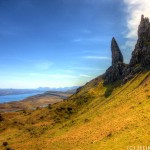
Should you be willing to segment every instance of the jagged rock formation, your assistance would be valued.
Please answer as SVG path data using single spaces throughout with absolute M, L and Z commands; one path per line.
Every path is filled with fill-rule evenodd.
M 150 66 L 150 23 L 148 18 L 144 18 L 143 14 L 141 17 L 141 21 L 138 29 L 138 36 L 137 45 L 136 43 L 135 48 L 132 54 L 132 57 L 129 65 L 132 66 L 134 66 L 138 64 L 142 65 L 142 67 L 146 67 Z
M 134 77 L 135 74 L 145 69 L 150 69 L 150 23 L 148 18 L 144 18 L 144 17 L 142 14 L 140 24 L 138 28 L 138 38 L 137 43 L 133 52 L 132 51 L 132 56 L 129 64 L 128 65 L 123 63 L 123 57 L 115 38 L 113 38 L 111 43 L 112 59 L 112 66 L 111 66 L 108 68 L 103 76 L 104 81 L 104 85 L 106 85 L 110 83 L 112 83 L 118 80 L 122 80 L 122 83 L 124 83 L 130 79 Z
M 111 66 L 107 69 L 105 74 L 104 75 L 105 82 L 103 83 L 106 84 L 111 83 L 117 80 L 122 79 L 122 76 L 125 65 L 123 62 L 123 56 L 116 41 L 114 37 L 113 36 L 111 44 L 112 60 L 112 66 Z

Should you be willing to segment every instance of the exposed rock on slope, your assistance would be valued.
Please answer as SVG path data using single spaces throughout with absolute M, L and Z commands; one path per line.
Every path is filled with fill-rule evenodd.
M 138 38 L 137 43 L 133 52 L 132 53 L 132 57 L 130 61 L 129 65 L 123 63 L 123 57 L 118 45 L 115 39 L 113 37 L 111 45 L 112 57 L 112 66 L 111 66 L 108 68 L 103 76 L 104 80 L 104 85 L 111 83 L 112 83 L 118 80 L 122 80 L 123 83 L 134 77 L 135 74 L 145 69 L 150 69 L 150 23 L 148 18 L 144 18 L 143 14 L 141 17 L 141 21 L 138 30 Z
M 112 65 L 114 65 L 118 63 L 119 62 L 123 62 L 123 56 L 116 41 L 114 37 L 113 36 L 111 44 L 112 58 Z
M 113 38 L 111 44 L 112 60 L 112 66 L 111 66 L 107 69 L 105 74 L 104 75 L 105 82 L 103 83 L 106 84 L 111 83 L 117 80 L 122 79 L 123 69 L 124 71 L 125 65 L 123 62 L 123 56 L 115 39 L 116 38 Z
M 130 66 L 134 66 L 141 63 L 142 67 L 146 67 L 150 66 L 150 23 L 148 18 L 144 18 L 143 14 L 141 17 L 141 21 L 138 29 L 138 36 L 137 45 L 136 43 L 135 48 L 132 54 L 132 57 L 130 62 Z

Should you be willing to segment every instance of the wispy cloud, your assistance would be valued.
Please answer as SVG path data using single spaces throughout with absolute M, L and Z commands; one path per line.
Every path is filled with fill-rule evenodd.
M 96 36 L 94 37 L 83 37 L 79 38 L 81 37 L 74 39 L 73 38 L 73 42 L 84 42 L 86 43 L 89 42 L 87 43 L 92 42 L 99 42 L 103 40 L 102 38 L 101 40 L 101 37 Z
M 104 71 L 105 69 L 98 68 L 90 67 L 74 67 L 75 70 L 79 70 L 88 71 Z
M 61 78 L 59 79 L 68 78 L 77 78 L 79 76 L 65 74 L 50 74 L 49 77 L 54 78 Z
M 51 78 L 57 79 L 60 78 L 60 79 L 67 78 L 76 78 L 79 76 L 67 74 L 50 74 L 46 73 L 48 74 L 40 73 L 29 73 L 30 76 L 40 77 Z
M 86 74 L 81 74 L 80 77 L 83 77 L 90 78 L 92 77 Z
M 89 59 L 102 60 L 110 60 L 111 58 L 110 57 L 102 56 L 83 56 L 84 59 Z
M 92 31 L 87 29 L 85 29 L 84 28 L 83 33 L 88 34 L 92 33 Z
M 142 14 L 148 17 L 150 17 L 150 1 L 148 0 L 124 0 L 124 4 L 125 3 L 127 7 L 127 11 L 126 9 L 128 15 L 127 20 L 127 25 L 128 31 L 125 35 L 125 36 L 127 39 L 135 41 L 137 38 L 137 30 L 140 20 Z M 126 44 L 128 44 L 127 42 Z M 129 46 L 131 46 L 130 44 Z
M 56 72 L 67 73 L 74 73 L 75 71 L 71 69 L 59 69 L 55 71 L 58 71 Z
M 127 40 L 124 45 L 120 46 L 122 47 L 120 48 L 125 50 L 129 48 L 131 50 L 133 50 L 135 45 L 135 40 Z
M 91 78 L 91 76 L 86 74 L 73 75 L 69 74 L 49 74 L 35 73 L 29 73 L 30 76 L 38 77 L 41 78 L 39 77 L 48 78 L 52 79 L 50 78 L 57 79 L 66 79 L 66 78 L 70 79 L 74 78 L 78 78 L 82 77 Z
M 46 70 L 50 68 L 54 63 L 52 62 L 42 62 L 35 64 L 35 67 L 40 70 Z
M 123 54 L 126 55 L 126 60 L 124 61 L 128 63 L 131 57 L 130 53 L 134 50 L 135 44 L 137 40 L 137 32 L 138 26 L 140 22 L 141 17 L 142 13 L 145 17 L 150 17 L 150 1 L 148 0 L 123 0 L 126 6 L 127 19 L 126 22 L 127 31 L 124 32 L 123 35 L 124 33 L 124 38 L 126 38 L 126 40 L 125 44 L 120 47 L 127 53 Z
M 74 39 L 73 42 L 81 42 L 83 40 L 80 38 L 76 38 L 78 39 Z

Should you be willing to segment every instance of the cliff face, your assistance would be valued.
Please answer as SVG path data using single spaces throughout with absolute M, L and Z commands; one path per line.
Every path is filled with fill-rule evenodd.
M 150 69 L 150 23 L 148 18 L 144 18 L 144 17 L 142 14 L 140 24 L 138 28 L 138 39 L 133 52 L 132 51 L 132 56 L 129 64 L 124 64 L 123 61 L 123 57 L 115 38 L 113 38 L 111 43 L 112 61 L 112 65 L 108 68 L 103 76 L 104 80 L 104 85 L 115 82 L 115 81 L 120 80 L 124 83 L 133 77 L 134 77 L 135 74 L 145 69 Z
M 143 14 L 141 17 L 141 21 L 138 29 L 138 36 L 137 45 L 136 43 L 135 48 L 133 52 L 132 53 L 132 57 L 129 65 L 132 66 L 134 66 L 138 64 L 141 64 L 142 67 L 146 67 L 150 66 L 150 23 L 148 18 L 144 18 Z

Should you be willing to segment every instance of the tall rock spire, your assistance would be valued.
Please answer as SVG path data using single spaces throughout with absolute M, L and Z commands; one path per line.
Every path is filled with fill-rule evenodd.
M 150 66 L 150 23 L 148 18 L 143 15 L 141 17 L 141 21 L 139 26 L 138 29 L 138 39 L 136 44 L 135 47 L 134 51 L 132 53 L 132 57 L 130 62 L 130 66 L 136 66 L 138 64 L 142 65 L 144 67 Z
M 124 71 L 125 65 L 123 62 L 123 56 L 116 41 L 114 37 L 113 36 L 111 44 L 112 58 L 112 66 L 109 67 L 106 71 L 103 77 L 105 79 L 104 84 L 104 85 L 115 82 L 116 81 L 120 79 L 122 79 L 123 69 Z
M 145 17 L 143 16 L 145 15 L 141 15 L 141 19 L 138 29 L 138 38 L 144 40 L 148 41 L 147 40 L 149 39 L 150 41 L 150 34 L 149 36 L 150 30 L 150 25 L 149 18 Z
M 113 36 L 111 43 L 112 59 L 112 65 L 114 65 L 119 62 L 123 62 L 123 56 L 116 41 L 114 37 Z

